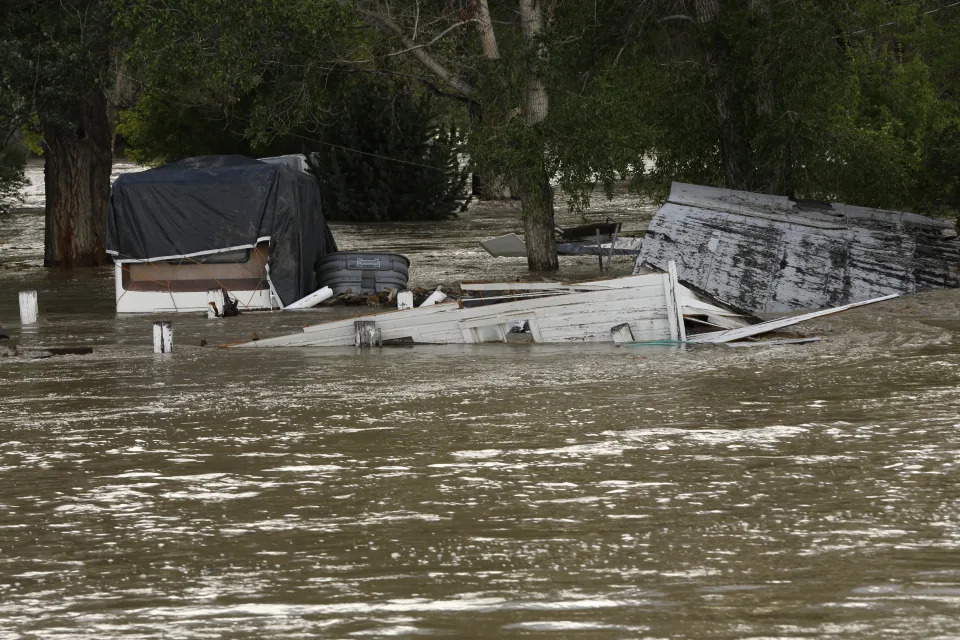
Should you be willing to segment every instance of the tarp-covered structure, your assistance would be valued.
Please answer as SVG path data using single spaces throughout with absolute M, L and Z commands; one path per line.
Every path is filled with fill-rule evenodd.
M 261 242 L 269 242 L 269 278 L 283 305 L 292 303 L 315 289 L 315 261 L 338 248 L 321 211 L 319 185 L 313 176 L 294 169 L 290 163 L 261 161 L 239 156 L 203 156 L 183 160 L 142 172 L 121 175 L 113 184 L 108 213 L 107 252 L 117 260 L 162 261 L 254 247 Z

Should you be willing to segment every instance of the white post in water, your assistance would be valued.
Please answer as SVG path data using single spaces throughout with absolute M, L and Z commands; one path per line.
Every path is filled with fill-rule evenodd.
M 36 323 L 38 318 L 38 301 L 37 292 L 35 291 L 24 291 L 19 293 L 19 302 L 21 325 L 31 325 Z
M 438 303 L 443 301 L 447 298 L 446 294 L 441 291 L 439 285 L 437 288 L 420 306 L 423 307 L 431 306 Z
M 223 288 L 208 288 L 207 295 L 208 306 L 207 309 L 207 318 L 210 319 L 221 317 L 224 311 L 225 302 Z
M 173 339 L 172 322 L 168 321 L 158 321 L 153 324 L 153 333 L 154 353 L 162 354 L 165 353 L 172 353 L 173 345 Z
M 355 347 L 362 348 L 381 347 L 382 343 L 381 330 L 376 327 L 375 321 L 354 321 L 355 331 Z
M 414 295 L 412 291 L 403 291 L 397 294 L 397 306 L 398 310 L 402 310 L 409 309 L 414 307 Z

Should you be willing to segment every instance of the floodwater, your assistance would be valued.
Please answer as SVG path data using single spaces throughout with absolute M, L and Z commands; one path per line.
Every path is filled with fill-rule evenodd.
M 346 311 L 248 314 L 223 321 L 174 317 L 175 353 L 151 353 L 151 316 L 114 316 L 110 270 L 66 274 L 42 269 L 42 215 L 29 209 L 0 218 L 0 323 L 23 345 L 90 345 L 94 355 L 0 362 L 0 638 L 321 638 L 408 637 L 487 638 L 956 638 L 960 627 L 960 291 L 941 291 L 880 303 L 802 326 L 822 343 L 749 349 L 516 345 L 355 349 L 225 350 L 200 345 L 278 334 Z M 488 259 L 473 241 L 515 228 L 514 205 L 477 205 L 456 221 L 423 225 L 337 226 L 334 231 L 344 248 L 396 250 L 412 257 L 414 284 L 522 275 L 523 261 Z M 19 330 L 16 292 L 38 289 L 42 319 L 36 329 Z M 624 197 L 614 204 L 629 228 L 641 229 L 651 210 Z M 563 259 L 567 276 L 596 276 L 594 259 Z M 618 258 L 614 270 L 629 273 L 629 259 Z

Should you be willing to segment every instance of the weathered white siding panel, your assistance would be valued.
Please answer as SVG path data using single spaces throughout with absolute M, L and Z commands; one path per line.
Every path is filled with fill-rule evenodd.
M 594 291 L 570 293 L 462 309 L 455 303 L 375 314 L 306 327 L 301 333 L 237 345 L 241 347 L 311 346 L 347 346 L 355 343 L 355 320 L 372 321 L 380 331 L 383 341 L 407 339 L 425 343 L 468 343 L 503 340 L 511 322 L 529 320 L 533 339 L 538 342 L 593 341 L 612 342 L 611 328 L 628 322 L 636 339 L 641 341 L 669 339 L 671 334 L 666 297 L 673 291 L 668 274 L 653 274 L 626 279 L 635 287 L 624 288 L 615 286 L 614 281 Z
M 820 309 L 895 293 L 911 293 L 927 287 L 960 287 L 960 248 L 953 223 L 902 212 L 884 211 L 840 204 L 797 203 L 788 198 L 675 183 L 670 197 L 651 222 L 637 262 L 637 271 L 644 263 L 666 271 L 669 260 L 676 260 L 679 278 L 723 302 L 751 313 Z

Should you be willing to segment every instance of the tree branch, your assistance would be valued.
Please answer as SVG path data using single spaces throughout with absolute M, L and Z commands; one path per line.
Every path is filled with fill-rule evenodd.
M 359 13 L 369 21 L 396 37 L 406 48 L 405 52 L 417 59 L 425 68 L 438 77 L 464 97 L 471 97 L 475 91 L 472 85 L 448 69 L 433 56 L 428 53 L 424 48 L 405 35 L 401 27 L 388 16 L 374 11 L 359 9 Z
M 683 14 L 674 14 L 676 15 L 671 15 L 660 18 L 657 22 L 662 23 L 672 20 L 680 20 L 687 21 L 692 23 L 696 20 L 691 16 Z
M 476 19 L 471 18 L 457 23 L 447 28 L 428 42 L 423 44 L 417 44 L 411 47 L 398 51 L 387 54 L 387 57 L 390 57 L 414 51 L 416 49 L 428 47 L 435 43 L 448 33 L 453 30 L 461 26 L 469 23 L 476 22 Z

